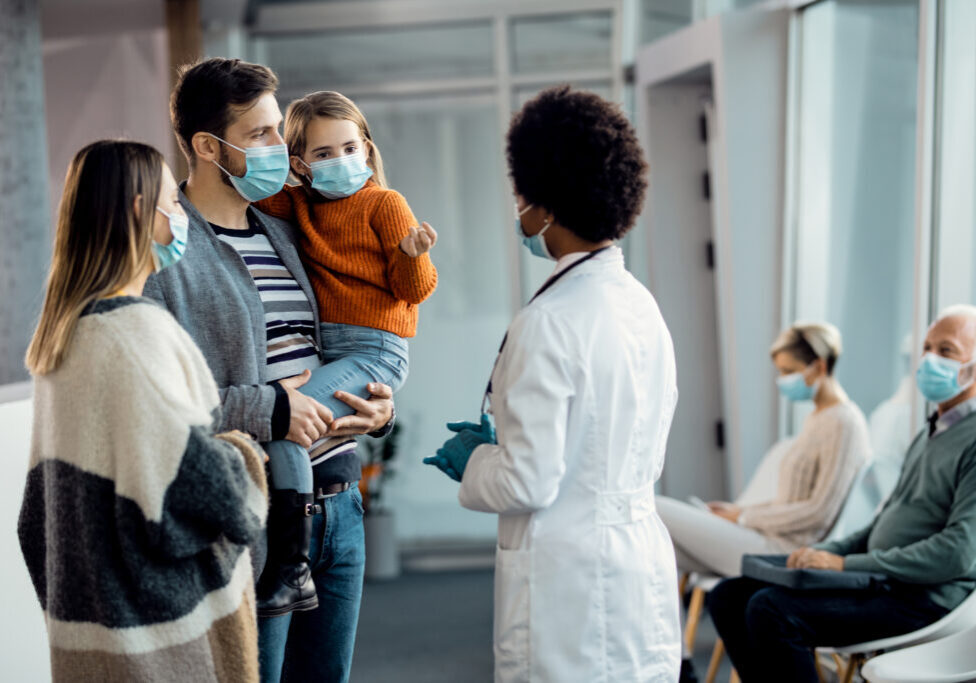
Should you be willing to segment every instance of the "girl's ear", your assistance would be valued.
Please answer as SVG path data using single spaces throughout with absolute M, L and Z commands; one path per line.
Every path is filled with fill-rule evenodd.
M 295 155 L 291 155 L 289 160 L 292 173 L 297 177 L 301 178 L 308 173 L 308 169 L 300 158 Z
M 141 220 L 142 206 L 143 197 L 141 194 L 137 194 L 134 199 L 133 206 L 133 212 L 137 220 Z

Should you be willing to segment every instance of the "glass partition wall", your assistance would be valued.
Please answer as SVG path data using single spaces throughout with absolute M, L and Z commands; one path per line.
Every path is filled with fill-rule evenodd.
M 835 374 L 854 402 L 879 426 L 877 448 L 904 449 L 911 433 L 913 325 L 916 255 L 916 164 L 919 10 L 917 0 L 829 0 L 806 7 L 797 17 L 794 119 L 793 210 L 786 223 L 793 231 L 787 262 L 792 262 L 792 306 L 785 306 L 784 326 L 797 319 L 831 322 L 840 329 L 845 347 Z M 810 406 L 785 406 L 790 431 L 796 433 Z M 898 433 L 883 443 L 880 436 L 891 424 Z

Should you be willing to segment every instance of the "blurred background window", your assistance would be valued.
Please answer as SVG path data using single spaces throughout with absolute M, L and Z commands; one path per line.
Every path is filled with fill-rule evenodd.
M 915 391 L 910 379 L 915 278 L 915 187 L 919 11 L 915 0 L 830 0 L 810 6 L 800 16 L 798 79 L 794 319 L 826 320 L 838 326 L 843 336 L 844 353 L 837 367 L 837 377 L 866 415 L 900 390 Z M 794 430 L 809 409 L 794 409 Z M 912 428 L 910 420 L 904 426 L 906 441 Z

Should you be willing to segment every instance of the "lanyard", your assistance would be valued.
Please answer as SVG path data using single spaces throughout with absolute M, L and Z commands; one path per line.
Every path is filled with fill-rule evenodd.
M 610 246 L 606 246 L 591 252 L 583 258 L 581 258 L 558 273 L 550 277 L 532 297 L 526 305 L 528 306 L 563 277 L 572 270 L 610 248 Z M 508 337 L 508 332 L 506 332 L 499 348 L 493 367 L 483 398 L 481 406 L 481 413 L 485 414 L 487 408 L 489 403 L 489 398 L 492 392 L 492 378 L 494 372 L 506 344 Z

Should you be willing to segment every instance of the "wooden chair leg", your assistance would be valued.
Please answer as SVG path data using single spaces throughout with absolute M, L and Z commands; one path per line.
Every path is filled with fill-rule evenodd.
M 736 670 L 733 668 L 730 675 L 729 683 L 741 683 L 741 680 Z
M 840 679 L 842 683 L 852 683 L 855 674 L 863 660 L 864 656 L 860 654 L 852 654 L 849 659 L 846 671 Z
M 813 651 L 814 664 L 818 680 L 820 683 L 824 683 L 825 679 L 823 673 L 820 658 L 815 648 Z
M 691 656 L 694 649 L 695 638 L 697 630 L 704 607 L 705 591 L 699 587 L 695 587 L 692 593 L 690 604 L 688 610 L 688 614 L 684 637 L 685 643 L 685 650 L 686 656 Z
M 683 600 L 690 578 L 690 572 L 685 572 L 680 576 L 679 587 L 679 600 Z
M 720 637 L 716 641 L 711 658 L 705 680 L 705 683 L 715 683 L 718 671 L 724 652 L 724 643 Z

